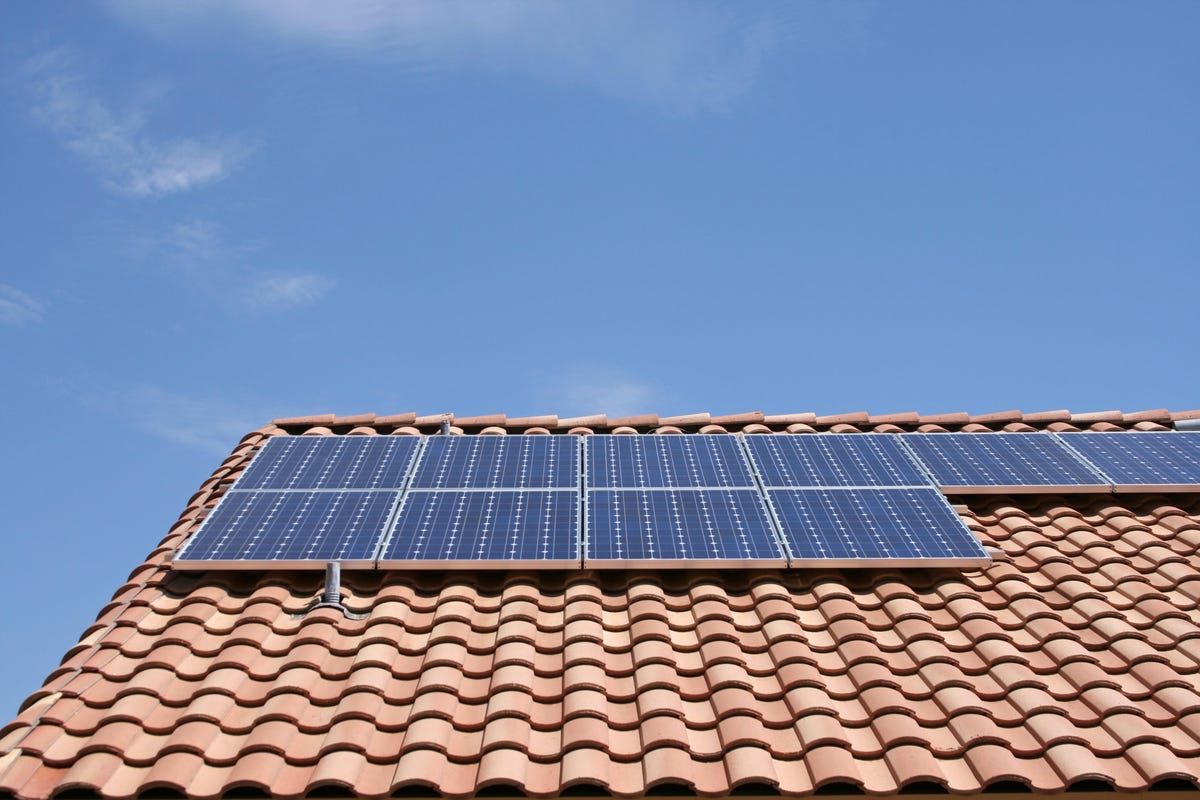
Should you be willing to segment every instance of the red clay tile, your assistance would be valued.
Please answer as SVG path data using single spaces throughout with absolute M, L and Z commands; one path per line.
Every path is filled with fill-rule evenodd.
M 487 584 L 468 574 L 345 578 L 347 596 L 371 617 L 356 623 L 328 611 L 297 618 L 320 590 L 319 576 L 305 576 L 295 589 L 274 577 L 239 574 L 169 576 L 156 555 L 131 578 L 29 708 L 0 738 L 0 788 L 30 800 L 73 786 L 124 798 L 156 786 L 213 798 L 241 786 L 292 798 L 326 785 L 376 798 L 408 785 L 462 797 L 494 785 L 546 796 L 584 782 L 635 795 L 657 784 L 689 785 L 715 795 L 744 784 L 775 784 L 785 793 L 811 794 L 819 784 L 856 784 L 880 794 L 925 781 L 964 793 L 1013 779 L 1047 792 L 1092 779 L 1132 791 L 1172 777 L 1195 782 L 1200 771 L 1200 626 L 1195 615 L 1200 601 L 1200 509 L 1187 497 L 1067 496 L 966 498 L 964 514 L 983 539 L 1000 544 L 1011 560 L 971 572 L 789 573 L 580 574 L 567 581 L 539 574 Z M 1161 411 L 1145 415 L 1028 415 L 1008 423 L 1034 427 L 1157 424 Z M 249 447 L 241 444 L 176 524 L 180 532 L 227 487 Z M 862 418 L 750 417 L 723 424 L 859 429 Z M 319 418 L 290 425 L 329 436 L 328 425 L 412 426 L 415 414 L 390 418 Z M 873 425 L 965 424 L 959 415 L 871 417 Z M 695 415 L 660 421 L 684 431 L 705 424 Z

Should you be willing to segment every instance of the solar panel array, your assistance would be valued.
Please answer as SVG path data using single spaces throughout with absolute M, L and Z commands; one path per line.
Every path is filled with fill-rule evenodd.
M 1115 486 L 1116 491 L 1195 491 L 1200 481 L 1200 432 L 1139 432 L 1127 434 L 1081 433 L 1059 434 L 1058 438 L 1100 472 Z
M 754 489 L 651 490 L 620 489 L 590 491 L 588 497 L 587 542 L 586 564 L 596 567 L 652 567 L 667 562 L 689 562 L 716 567 L 741 566 L 786 567 L 786 558 L 778 543 L 760 493 Z
M 501 562 L 510 567 L 566 568 L 579 566 L 579 494 L 571 491 L 416 491 L 407 494 L 392 534 L 384 544 L 379 560 L 380 567 L 394 567 L 418 562 L 425 566 L 451 566 L 458 562 Z
M 301 436 L 297 437 L 274 437 L 268 440 L 236 483 L 236 490 L 265 489 L 290 490 L 319 489 L 402 489 L 421 443 L 414 437 L 373 437 L 351 436 L 325 437 Z
M 977 566 L 990 560 L 986 551 L 940 492 L 932 488 L 874 488 L 867 490 L 832 488 L 773 489 L 766 492 L 778 517 L 795 566 L 861 566 L 885 562 L 891 566 Z
M 571 436 L 463 436 L 430 438 L 412 480 L 411 488 L 436 490 L 457 489 L 545 489 L 560 488 L 573 489 L 579 486 L 578 442 Z
M 936 433 L 932 434 L 906 434 L 899 438 L 928 470 L 935 484 L 944 491 L 957 493 L 1006 492 L 1017 490 L 1096 492 L 1111 491 L 1110 483 L 1052 435 L 1023 433 L 990 433 L 985 435 L 965 433 Z
M 897 436 L 889 434 L 863 434 L 857 435 L 819 434 L 791 436 L 755 436 L 746 438 L 746 444 L 756 464 L 764 486 L 773 487 L 821 486 L 927 486 L 930 479 L 900 442 Z
M 589 488 L 685 488 L 754 487 L 756 483 L 737 437 L 725 435 L 685 435 L 651 436 L 586 436 L 587 475 Z
M 177 568 L 318 568 L 332 560 L 363 568 L 514 567 L 795 566 L 938 565 L 968 566 L 988 563 L 988 555 L 943 495 L 970 492 L 1095 492 L 1158 490 L 1200 492 L 1200 433 L 1115 433 L 864 434 L 615 436 L 271 437 L 173 560 Z

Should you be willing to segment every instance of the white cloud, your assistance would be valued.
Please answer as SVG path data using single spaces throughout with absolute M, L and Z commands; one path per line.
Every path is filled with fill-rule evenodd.
M 238 291 L 238 304 L 250 309 L 281 310 L 307 305 L 319 300 L 333 288 L 335 282 L 330 278 L 314 273 L 274 273 L 252 277 L 247 280 Z
M 93 409 L 118 416 L 142 432 L 171 443 L 217 456 L 228 454 L 243 435 L 269 421 L 265 411 L 257 411 L 220 398 L 191 396 L 168 391 L 155 385 L 139 384 L 130 387 L 85 395 L 84 404 Z
M 544 392 L 546 407 L 561 416 L 574 416 L 596 414 L 606 414 L 611 417 L 626 416 L 657 411 L 655 404 L 658 393 L 654 386 L 610 368 L 590 366 L 577 368 L 550 381 Z
M 217 137 L 202 140 L 189 137 L 157 141 L 147 133 L 147 115 L 144 107 L 117 113 L 98 99 L 71 66 L 69 56 L 63 50 L 55 50 L 28 61 L 25 70 L 35 97 L 34 116 L 98 173 L 107 187 L 116 192 L 136 197 L 153 197 L 183 192 L 222 180 L 249 155 L 251 147 L 237 139 Z
M 27 324 L 40 322 L 43 317 L 45 307 L 42 303 L 31 296 L 9 285 L 0 283 L 0 323 L 16 326 L 23 326 Z
M 334 279 L 313 271 L 265 269 L 253 266 L 253 262 L 262 259 L 259 246 L 229 242 L 219 226 L 202 217 L 191 217 L 175 223 L 160 232 L 136 232 L 128 237 L 128 252 L 136 259 L 153 265 L 155 269 L 173 274 L 199 293 L 214 297 L 227 308 L 242 312 L 280 312 L 318 302 L 337 285 Z
M 303 47 L 318 46 L 353 57 L 387 58 L 411 73 L 422 74 L 466 66 L 528 73 L 552 82 L 584 84 L 619 97 L 652 103 L 687 112 L 723 108 L 753 81 L 764 58 L 791 32 L 783 13 L 788 6 L 762 3 L 702 4 L 668 0 L 648 4 L 634 0 L 575 0 L 561 3 L 532 0 L 492 0 L 484 4 L 473 0 L 344 0 L 335 4 L 319 0 L 216 0 L 204 3 L 163 3 L 152 0 L 128 0 L 110 3 L 117 14 L 166 37 L 188 36 L 206 28 L 227 36 L 247 33 Z

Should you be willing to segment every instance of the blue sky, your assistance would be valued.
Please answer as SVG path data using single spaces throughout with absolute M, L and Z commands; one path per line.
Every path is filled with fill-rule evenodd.
M 1099 410 L 1197 407 L 1195 282 L 1200 253 L 1199 5 L 1195 3 L 643 3 L 585 0 L 568 3 L 406 3 L 233 0 L 205 3 L 4 4 L 0 13 L 0 353 L 6 368 L 3 503 L 10 601 L 0 618 L 0 717 L 36 688 L 239 437 L 275 417 L 307 413 L 579 414 L 898 411 Z

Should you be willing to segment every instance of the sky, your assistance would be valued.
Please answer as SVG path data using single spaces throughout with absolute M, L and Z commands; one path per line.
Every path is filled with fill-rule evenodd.
M 0 715 L 7 719 L 55 666 L 241 436 L 277 417 L 314 413 L 574 415 L 1001 411 L 1199 409 L 1195 288 L 1200 249 L 1200 4 L 1192 2 L 627 2 L 216 0 L 194 3 L 129 2 L 0 4 L 0 347 L 6 415 L 0 526 L 9 602 L 0 614 Z

